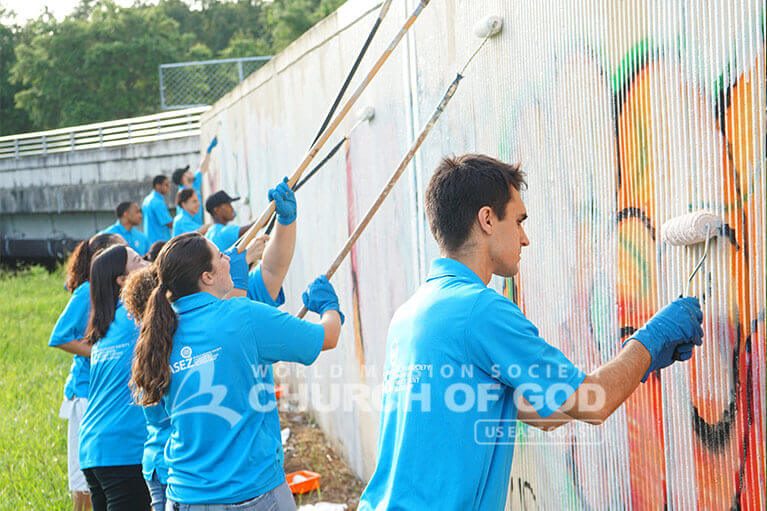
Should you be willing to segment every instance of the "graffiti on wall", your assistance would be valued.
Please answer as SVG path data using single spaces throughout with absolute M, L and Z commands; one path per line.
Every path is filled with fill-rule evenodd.
M 591 370 L 611 357 L 630 334 L 645 323 L 658 308 L 681 293 L 689 271 L 702 253 L 702 247 L 667 247 L 660 242 L 660 225 L 668 218 L 704 208 L 720 215 L 725 223 L 722 234 L 712 243 L 712 254 L 693 284 L 693 294 L 702 300 L 705 316 L 705 344 L 687 365 L 654 374 L 603 427 L 604 441 L 599 447 L 579 442 L 579 426 L 571 426 L 571 445 L 546 449 L 523 446 L 516 455 L 528 461 L 515 464 L 515 477 L 535 479 L 531 461 L 549 464 L 560 455 L 568 469 L 547 481 L 562 490 L 548 501 L 583 509 L 601 509 L 606 502 L 625 508 L 764 509 L 765 503 L 765 283 L 764 167 L 767 156 L 764 121 L 766 89 L 764 31 L 748 62 L 730 63 L 713 84 L 695 78 L 678 48 L 664 48 L 647 39 L 637 42 L 611 74 L 596 51 L 580 50 L 560 64 L 558 77 L 567 76 L 565 89 L 590 90 L 590 97 L 564 97 L 552 91 L 521 108 L 520 131 L 528 126 L 518 149 L 532 182 L 525 199 L 535 204 L 562 204 L 565 227 L 541 226 L 540 241 L 550 250 L 558 245 L 575 251 L 562 265 L 573 272 L 559 292 L 547 289 L 534 265 L 522 267 L 520 296 L 526 310 L 547 324 L 547 338 L 557 343 L 570 358 Z M 600 245 L 600 231 L 614 251 L 617 273 L 607 284 L 614 289 L 613 306 L 604 283 L 604 268 L 594 268 L 592 251 L 610 249 Z M 551 172 L 561 179 L 563 166 L 551 152 L 568 155 L 578 182 L 551 183 Z M 610 159 L 583 169 L 575 162 L 588 151 L 612 153 Z M 611 189 L 614 196 L 612 225 L 604 231 L 605 206 L 598 197 Z M 563 306 L 544 311 L 532 304 L 542 296 L 562 296 Z M 603 329 L 612 322 L 597 317 L 616 315 L 613 332 Z M 550 122 L 556 105 L 562 106 L 555 123 Z M 509 508 L 524 508 L 510 497 Z M 537 185 L 549 187 L 547 191 L 535 191 Z

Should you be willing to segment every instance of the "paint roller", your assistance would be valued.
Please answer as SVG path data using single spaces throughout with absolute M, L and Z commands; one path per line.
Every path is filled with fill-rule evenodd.
M 723 223 L 720 217 L 708 211 L 698 211 L 671 218 L 661 225 L 661 240 L 671 246 L 685 246 L 705 242 L 704 254 L 692 271 L 688 279 L 684 293 L 680 296 L 689 296 L 690 286 L 693 278 L 707 257 L 709 249 L 709 244 L 711 237 L 721 234 Z
M 342 106 L 339 112 L 315 142 L 298 167 L 289 178 L 288 185 L 293 188 L 308 166 L 331 135 L 340 124 L 375 76 L 425 8 L 431 0 L 421 0 L 396 34 L 368 73 L 349 98 Z M 240 253 L 244 250 L 260 230 L 268 224 L 272 215 L 275 211 L 275 201 L 270 201 L 269 205 L 248 230 L 234 245 Z
M 475 57 L 485 45 L 489 39 L 499 34 L 503 27 L 503 19 L 499 16 L 490 16 L 477 23 L 474 27 L 474 33 L 483 40 L 467 60 L 452 82 L 432 115 L 386 184 L 373 204 L 353 232 L 349 237 L 325 275 L 328 279 L 332 277 L 349 252 L 393 188 L 432 129 L 454 95 L 460 82 L 464 78 L 463 74 Z M 304 306 L 296 316 L 302 319 L 305 315 L 307 310 Z

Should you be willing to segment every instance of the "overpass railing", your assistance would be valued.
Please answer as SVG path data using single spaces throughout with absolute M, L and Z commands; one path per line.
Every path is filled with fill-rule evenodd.
M 201 115 L 211 107 L 203 106 L 150 115 L 59 129 L 0 137 L 0 159 L 49 154 L 143 143 L 199 135 Z

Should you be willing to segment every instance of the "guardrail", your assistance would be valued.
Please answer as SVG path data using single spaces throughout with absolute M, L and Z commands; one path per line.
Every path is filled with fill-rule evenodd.
M 138 117 L 46 131 L 0 137 L 0 159 L 15 158 L 22 157 L 126 145 L 199 135 L 201 114 L 211 108 L 208 106 L 198 107 Z

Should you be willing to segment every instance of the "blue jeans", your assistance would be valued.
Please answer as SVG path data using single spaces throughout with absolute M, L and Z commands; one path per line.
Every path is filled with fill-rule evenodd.
M 146 481 L 151 497 L 151 507 L 152 511 L 164 511 L 166 504 L 166 492 L 167 484 L 161 483 L 157 475 L 156 470 L 152 474 L 152 479 Z
M 292 494 L 286 482 L 279 486 L 259 496 L 238 504 L 182 504 L 167 500 L 166 511 L 296 511 L 296 506 Z

